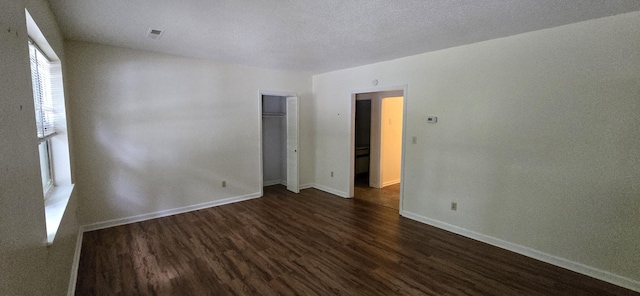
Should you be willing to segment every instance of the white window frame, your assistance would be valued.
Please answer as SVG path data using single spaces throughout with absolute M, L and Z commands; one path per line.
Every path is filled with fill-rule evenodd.
M 45 199 L 49 196 L 50 190 L 55 186 L 54 177 L 52 146 L 51 138 L 55 135 L 55 123 L 44 124 L 45 118 L 49 118 L 49 120 L 53 120 L 54 114 L 50 86 L 52 83 L 49 73 L 42 75 L 39 74 L 41 70 L 50 71 L 48 66 L 41 67 L 37 62 L 44 59 L 44 63 L 50 64 L 51 60 L 38 46 L 33 40 L 29 39 L 29 43 L 30 63 L 32 79 L 32 87 L 34 91 L 34 108 L 36 120 L 40 161 L 41 177 L 43 189 L 43 194 Z M 34 60 L 30 57 L 35 53 L 36 55 L 36 63 L 34 66 Z M 53 131 L 46 131 L 47 128 L 53 129 Z M 36 72 L 37 78 L 33 77 Z M 50 108 L 49 112 L 45 111 Z
M 69 145 L 67 130 L 66 112 L 61 61 L 29 13 L 25 8 L 25 13 L 28 36 L 37 47 L 50 62 L 50 77 L 53 82 L 51 93 L 53 97 L 53 120 L 55 133 L 48 133 L 40 137 L 36 137 L 38 145 L 45 140 L 48 145 L 49 160 L 48 164 L 51 171 L 51 185 L 48 189 L 43 186 L 45 192 L 44 197 L 45 218 L 46 222 L 46 244 L 49 245 L 53 243 L 73 191 L 74 186 L 71 176 Z M 29 61 L 26 66 L 31 67 Z M 25 48 L 30 47 L 25 43 Z

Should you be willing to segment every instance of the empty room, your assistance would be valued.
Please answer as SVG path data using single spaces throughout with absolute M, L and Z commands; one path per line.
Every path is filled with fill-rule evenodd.
M 634 0 L 326 1 L 168 0 L 148 1 L 0 0 L 0 148 L 0 295 L 640 295 L 640 31 L 640 1 Z

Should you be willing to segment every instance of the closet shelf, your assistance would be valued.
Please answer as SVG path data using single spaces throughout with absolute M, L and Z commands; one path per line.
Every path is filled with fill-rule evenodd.
M 286 115 L 286 113 L 278 112 L 263 112 L 262 115 L 262 117 L 285 117 Z

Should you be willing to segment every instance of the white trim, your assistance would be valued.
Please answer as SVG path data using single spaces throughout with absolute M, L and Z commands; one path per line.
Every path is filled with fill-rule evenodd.
M 349 126 L 349 163 L 350 161 L 348 174 L 349 178 L 348 193 L 347 197 L 354 197 L 355 193 L 355 185 L 354 187 L 355 179 L 355 143 L 355 126 L 356 106 L 357 92 L 351 92 L 350 97 L 350 109 L 349 113 L 350 117 Z M 331 174 L 333 177 L 333 172 Z M 371 158 L 371 154 L 369 157 Z
M 60 225 L 65 213 L 74 188 L 74 184 L 66 185 L 54 186 L 49 190 L 45 199 L 45 216 L 47 239 L 47 245 L 52 245 Z
M 263 90 L 259 90 L 260 95 L 260 99 L 262 99 L 262 96 L 272 96 L 285 97 L 298 96 L 296 92 L 287 92 L 277 91 Z
M 403 97 L 404 95 L 403 104 L 403 114 L 402 131 L 401 166 L 400 177 L 400 181 L 405 179 L 405 164 L 406 162 L 405 157 L 407 153 L 407 146 L 409 146 L 408 142 L 407 127 L 408 101 L 409 96 L 408 89 L 408 84 L 405 84 L 403 88 Z M 404 189 L 405 182 L 401 182 L 400 186 L 399 209 L 400 214 L 403 211 Z
M 316 184 L 315 185 L 314 183 L 313 188 L 323 191 L 336 195 L 340 197 L 347 198 L 351 198 L 348 193 L 337 190 L 324 186 Z
M 31 38 L 48 58 L 54 61 L 60 61 L 60 58 L 58 57 L 53 49 L 47 41 L 42 32 L 30 14 L 27 8 L 25 8 L 27 31 L 29 38 Z
M 207 202 L 188 206 L 145 214 L 129 217 L 94 223 L 93 224 L 83 225 L 81 228 L 84 232 L 107 228 L 128 224 L 164 217 L 198 210 L 234 203 L 257 198 L 263 195 L 259 192 L 251 194 Z
M 286 184 L 284 184 L 282 180 L 274 180 L 270 181 L 267 181 L 263 182 L 263 187 L 275 185 L 281 184 L 286 186 Z
M 299 186 L 300 190 L 312 188 L 314 187 L 314 184 L 312 183 L 308 183 L 306 184 L 302 184 Z
M 400 85 L 386 86 L 369 88 L 357 89 L 350 92 L 353 94 L 370 93 L 375 92 L 379 92 L 394 91 L 401 90 L 406 91 L 407 89 L 408 84 L 402 84 Z
M 70 278 L 67 296 L 75 296 L 75 290 L 77 282 L 77 277 L 81 252 L 83 236 L 83 232 L 81 228 L 78 231 L 77 239 L 72 264 Z
M 401 180 L 399 179 L 395 180 L 389 181 L 388 182 L 384 182 L 382 185 L 382 187 L 384 187 L 397 184 L 401 183 Z
M 547 263 L 576 272 L 635 291 L 640 292 L 640 281 L 635 280 L 579 263 L 549 254 L 521 245 L 502 240 L 497 238 L 463 228 L 403 210 L 399 214 L 407 218 L 439 228 L 454 233 L 485 243 L 504 249 Z

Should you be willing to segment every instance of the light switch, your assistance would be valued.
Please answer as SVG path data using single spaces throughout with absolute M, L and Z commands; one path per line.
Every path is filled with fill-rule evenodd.
M 427 118 L 427 123 L 436 123 L 437 121 L 437 117 L 435 116 L 430 116 L 428 117 Z

